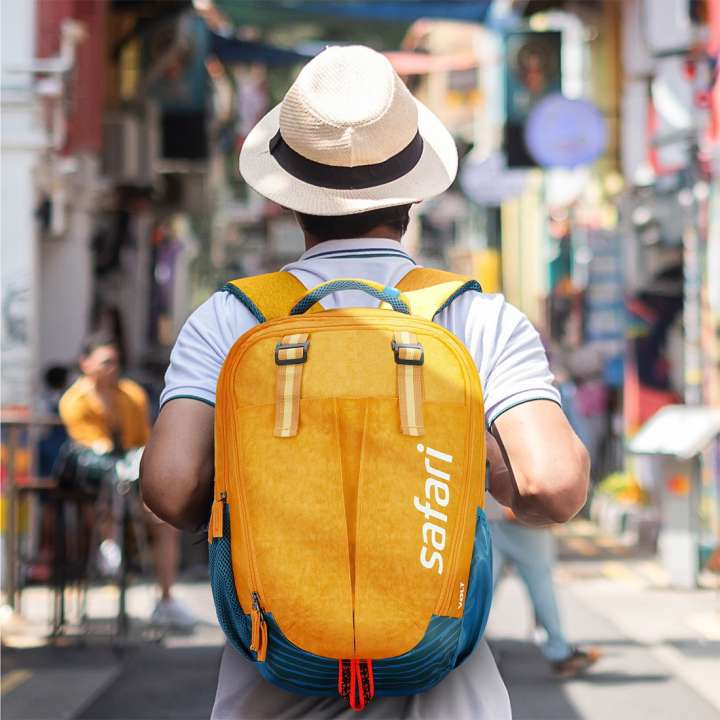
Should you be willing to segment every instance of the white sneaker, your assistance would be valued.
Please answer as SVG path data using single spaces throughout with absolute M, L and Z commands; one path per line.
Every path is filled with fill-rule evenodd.
M 117 542 L 112 539 L 106 539 L 100 544 L 99 549 L 97 563 L 100 574 L 105 577 L 114 577 L 117 573 L 120 567 L 122 560 L 122 552 Z
M 198 621 L 183 605 L 176 600 L 172 598 L 168 600 L 159 600 L 151 616 L 150 621 L 152 625 L 158 626 L 181 631 L 188 632 L 192 631 L 195 627 Z

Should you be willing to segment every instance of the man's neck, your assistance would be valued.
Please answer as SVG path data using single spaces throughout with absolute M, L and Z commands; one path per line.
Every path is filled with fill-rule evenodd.
M 347 238 L 360 240 L 367 239 L 389 239 L 400 243 L 402 236 L 397 229 L 386 226 L 380 226 L 368 232 L 358 238 Z M 325 241 L 320 239 L 305 231 L 304 235 L 305 243 L 305 249 L 308 250 Z

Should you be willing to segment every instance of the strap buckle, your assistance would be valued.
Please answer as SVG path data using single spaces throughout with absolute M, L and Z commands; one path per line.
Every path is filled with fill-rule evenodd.
M 393 339 L 391 342 L 391 346 L 393 350 L 396 364 L 419 366 L 424 364 L 424 349 L 421 344 L 403 343 L 398 343 Z M 417 357 L 401 357 L 401 351 L 404 350 L 419 354 Z
M 309 340 L 299 343 L 286 343 L 278 342 L 275 348 L 275 362 L 278 366 L 302 364 L 307 362 L 309 344 Z M 286 351 L 296 350 L 297 349 L 302 349 L 303 351 L 300 357 L 284 357 L 280 354 Z

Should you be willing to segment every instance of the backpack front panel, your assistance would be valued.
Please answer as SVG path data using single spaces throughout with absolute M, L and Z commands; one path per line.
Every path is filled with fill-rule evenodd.
M 254 594 L 290 643 L 319 657 L 335 659 L 356 657 L 395 658 L 421 644 L 434 618 L 460 618 L 463 614 L 476 523 L 475 512 L 483 497 L 484 432 L 481 396 L 476 368 L 464 347 L 446 329 L 387 310 L 335 310 L 308 317 L 274 321 L 256 328 L 238 341 L 228 356 L 218 384 L 216 455 L 217 488 L 224 488 L 230 518 L 233 574 L 240 604 L 247 610 Z M 273 437 L 276 389 L 273 351 L 280 337 L 302 332 L 310 333 L 309 358 L 303 368 L 299 432 L 294 437 Z M 414 332 L 426 351 L 423 369 L 425 432 L 420 438 L 400 433 L 396 366 L 389 343 L 398 327 Z

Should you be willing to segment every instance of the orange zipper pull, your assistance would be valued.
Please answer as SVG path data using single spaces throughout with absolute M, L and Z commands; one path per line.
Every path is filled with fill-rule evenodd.
M 258 595 L 255 591 L 252 595 L 251 622 L 251 642 L 250 649 L 256 652 L 258 662 L 264 662 L 266 658 L 268 645 L 268 637 L 267 624 L 264 618 Z
M 268 637 L 267 624 L 264 618 L 261 616 L 260 625 L 260 640 L 257 652 L 257 660 L 260 662 L 265 662 L 268 648 Z
M 214 539 L 223 537 L 224 508 L 226 501 L 226 492 L 221 492 L 218 498 L 215 499 L 212 505 L 210 521 L 208 527 L 208 542 L 212 542 Z

